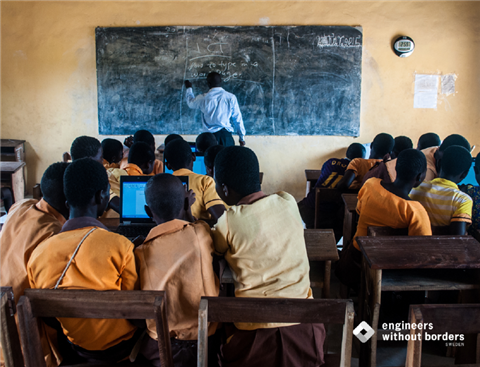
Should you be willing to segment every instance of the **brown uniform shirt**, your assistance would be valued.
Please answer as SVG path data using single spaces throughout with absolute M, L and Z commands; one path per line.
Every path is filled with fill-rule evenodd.
M 197 340 L 198 332 L 198 310 L 200 302 L 202 296 L 218 296 L 219 290 L 219 281 L 213 270 L 212 263 L 213 242 L 208 225 L 202 221 L 191 223 L 180 220 L 173 220 L 157 226 L 151 230 L 144 243 L 135 250 L 136 263 L 142 290 L 165 290 L 167 294 L 167 307 L 170 336 L 183 340 Z M 151 338 L 158 339 L 156 328 L 153 320 L 147 320 L 148 332 Z M 211 324 L 209 328 L 209 336 L 215 332 L 216 324 Z

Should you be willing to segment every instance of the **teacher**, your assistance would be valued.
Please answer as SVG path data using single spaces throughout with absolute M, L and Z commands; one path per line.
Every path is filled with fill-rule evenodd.
M 232 135 L 235 129 L 238 134 L 240 146 L 245 146 L 245 142 L 244 138 L 246 134 L 241 113 L 235 95 L 224 90 L 221 86 L 222 82 L 221 75 L 215 72 L 210 72 L 206 78 L 209 89 L 208 93 L 195 97 L 193 93 L 192 84 L 189 80 L 185 80 L 186 94 L 186 100 L 190 109 L 201 109 L 204 131 L 213 133 L 217 139 L 218 145 L 231 146 L 235 145 Z

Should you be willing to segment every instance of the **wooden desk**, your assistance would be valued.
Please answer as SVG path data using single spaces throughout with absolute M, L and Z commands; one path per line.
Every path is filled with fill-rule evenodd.
M 377 332 L 379 320 L 382 291 L 420 291 L 443 290 L 463 290 L 480 289 L 480 247 L 477 241 L 469 236 L 391 236 L 387 237 L 357 237 L 357 241 L 363 254 L 361 294 L 360 295 L 360 315 L 364 321 L 370 324 L 378 334 L 362 345 L 361 356 L 361 365 L 376 366 L 376 353 L 377 337 L 384 332 L 391 332 L 388 330 Z M 367 353 L 370 344 L 370 354 Z
M 4 162 L 14 161 L 19 162 L 25 162 L 25 150 L 24 146 L 25 140 L 5 139 L 1 139 L 1 161 Z
M 315 170 L 307 169 L 305 170 L 306 182 L 306 195 L 304 196 L 307 196 L 311 189 L 316 183 L 321 174 L 321 170 Z
M 352 239 L 355 234 L 358 221 L 358 214 L 356 210 L 358 199 L 358 194 L 354 193 L 346 193 L 341 195 L 345 206 L 345 211 L 343 227 L 343 240 L 344 248 Z
M 25 195 L 25 185 L 24 172 L 25 162 L 18 162 L 0 162 L 1 176 L 2 187 L 4 183 L 12 188 L 13 193 L 15 202 L 24 199 Z
M 322 298 L 330 298 L 331 262 L 339 259 L 334 236 L 333 230 L 329 229 L 306 229 L 304 233 L 308 258 L 310 263 L 310 280 L 312 288 L 322 288 Z M 222 277 L 222 283 L 233 283 L 233 276 L 230 269 L 228 267 Z

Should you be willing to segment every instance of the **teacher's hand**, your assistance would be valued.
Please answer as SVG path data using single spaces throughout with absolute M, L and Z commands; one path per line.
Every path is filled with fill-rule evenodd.
M 242 147 L 246 145 L 246 142 L 244 141 L 239 140 L 240 147 L 241 145 Z
M 185 87 L 188 88 L 192 88 L 193 85 L 192 84 L 189 80 L 185 80 Z

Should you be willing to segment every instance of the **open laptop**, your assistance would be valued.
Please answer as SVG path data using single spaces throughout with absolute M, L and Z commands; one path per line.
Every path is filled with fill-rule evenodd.
M 196 154 L 196 159 L 193 165 L 193 172 L 198 174 L 205 175 L 207 174 L 204 162 L 204 154 L 196 151 L 196 147 L 195 142 L 188 142 L 190 146 L 192 151 Z M 172 174 L 173 172 L 174 171 L 168 169 L 165 163 L 165 158 L 163 158 L 164 168 L 164 172 Z
M 148 181 L 153 176 L 120 176 L 120 224 L 115 233 L 121 234 L 130 239 L 133 239 L 140 235 L 147 236 L 149 232 L 157 224 L 148 215 L 145 210 L 146 201 L 145 198 L 145 188 Z M 188 176 L 180 176 L 178 177 L 186 187 L 188 191 Z

